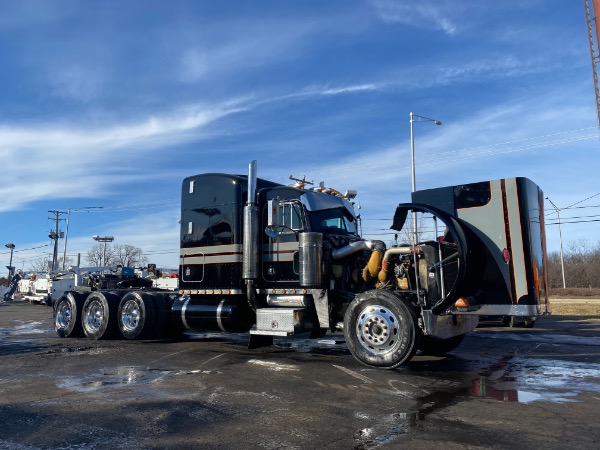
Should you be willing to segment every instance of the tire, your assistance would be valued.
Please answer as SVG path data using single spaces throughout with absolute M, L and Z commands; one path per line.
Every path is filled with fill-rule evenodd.
M 117 312 L 117 321 L 118 327 L 123 337 L 127 339 L 145 339 L 153 337 L 157 333 L 156 324 L 156 314 L 153 297 L 143 292 L 137 292 L 133 291 L 126 294 L 120 301 Z
M 445 339 L 441 339 L 428 336 L 422 336 L 419 345 L 419 349 L 424 355 L 439 356 L 445 356 L 449 352 L 457 348 L 463 341 L 465 336 L 464 334 Z
M 389 291 L 379 290 L 372 290 L 358 295 L 349 305 L 344 316 L 344 334 L 348 348 L 355 358 L 361 363 L 368 366 L 389 369 L 396 368 L 412 358 L 416 351 L 420 335 L 417 324 L 417 316 L 414 308 Z
M 85 294 L 74 292 L 66 292 L 55 302 L 54 317 L 54 328 L 59 337 L 83 337 L 84 335 L 81 320 L 81 313 L 85 299 Z
M 94 291 L 88 296 L 83 305 L 81 316 L 81 322 L 84 334 L 87 338 L 97 340 L 111 338 L 118 336 L 118 328 L 116 319 L 120 296 L 113 292 L 105 291 Z

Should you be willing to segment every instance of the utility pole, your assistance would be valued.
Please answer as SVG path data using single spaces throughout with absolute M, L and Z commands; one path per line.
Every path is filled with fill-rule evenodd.
M 48 235 L 50 239 L 54 240 L 54 246 L 51 273 L 57 272 L 58 267 L 58 240 L 61 236 L 62 232 L 59 232 L 59 221 L 65 219 L 60 219 L 60 215 L 64 214 L 66 213 L 61 211 L 55 210 L 49 210 L 48 212 L 55 215 L 47 219 L 55 221 L 55 229 L 50 231 Z
M 561 229 L 560 210 L 549 198 L 550 197 L 545 197 L 552 205 L 556 211 L 557 215 L 558 223 L 559 236 L 560 248 L 560 253 L 561 269 L 562 275 L 563 289 L 566 289 L 565 273 L 564 266 L 563 252 L 562 237 Z
M 594 43 L 598 44 L 598 40 L 600 37 L 600 17 L 597 16 L 600 12 L 600 2 L 597 0 L 591 0 L 591 8 L 589 0 L 584 0 L 584 5 L 586 17 L 586 21 L 589 43 L 595 94 L 598 119 L 598 125 L 600 128 L 600 87 L 597 67 L 600 62 L 600 56 L 597 52 L 597 48 L 595 48 Z
M 71 212 L 80 212 L 84 211 L 88 212 L 93 209 L 102 209 L 102 206 L 92 206 L 92 207 L 68 208 L 67 211 L 66 228 L 64 246 L 62 266 L 62 270 L 64 271 L 66 266 L 66 258 L 67 246 L 69 231 L 70 216 Z M 77 265 L 79 268 L 79 258 Z

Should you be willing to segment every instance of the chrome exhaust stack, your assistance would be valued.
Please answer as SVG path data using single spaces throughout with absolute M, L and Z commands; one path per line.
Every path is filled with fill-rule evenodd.
M 257 161 L 253 160 L 249 165 L 248 179 L 247 200 L 244 210 L 243 219 L 243 240 L 242 245 L 243 249 L 242 266 L 242 278 L 246 280 L 248 300 L 253 309 L 256 309 L 256 297 L 254 287 L 253 289 L 254 282 L 259 276 L 258 269 L 259 265 L 258 256 L 258 241 L 259 211 L 256 205 L 257 171 Z

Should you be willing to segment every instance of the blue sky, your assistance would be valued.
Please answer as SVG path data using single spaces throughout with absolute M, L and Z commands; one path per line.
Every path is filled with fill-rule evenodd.
M 16 244 L 13 265 L 27 270 L 30 263 L 52 253 L 48 232 L 53 226 L 48 210 L 71 211 L 67 255 L 74 258 L 94 245 L 91 235 L 113 235 L 116 243 L 140 246 L 150 261 L 164 267 L 178 266 L 180 188 L 183 177 L 202 172 L 246 173 L 249 161 L 257 159 L 260 177 L 288 184 L 290 174 L 340 189 L 358 189 L 365 235 L 373 238 L 387 232 L 396 203 L 410 201 L 410 111 L 443 121 L 441 128 L 427 122 L 415 124 L 416 182 L 419 189 L 523 175 L 535 181 L 560 209 L 576 203 L 587 208 L 561 211 L 564 246 L 581 238 L 596 246 L 599 226 L 593 217 L 571 219 L 582 223 L 567 224 L 568 217 L 600 215 L 598 175 L 600 150 L 590 57 L 582 2 L 555 0 L 476 2 L 464 0 L 228 1 L 104 1 L 0 0 L 0 153 L 2 172 L 0 187 L 0 242 Z M 558 251 L 558 229 L 551 214 L 547 215 L 548 251 Z M 9 253 L 0 251 L 1 266 L 8 265 Z

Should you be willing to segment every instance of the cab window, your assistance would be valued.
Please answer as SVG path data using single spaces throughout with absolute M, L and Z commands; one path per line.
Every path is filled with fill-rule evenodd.
M 283 230 L 284 234 L 287 231 L 291 230 L 295 231 L 302 230 L 303 226 L 300 205 L 297 203 L 282 203 L 278 209 L 278 223 L 279 223 L 289 230 Z

